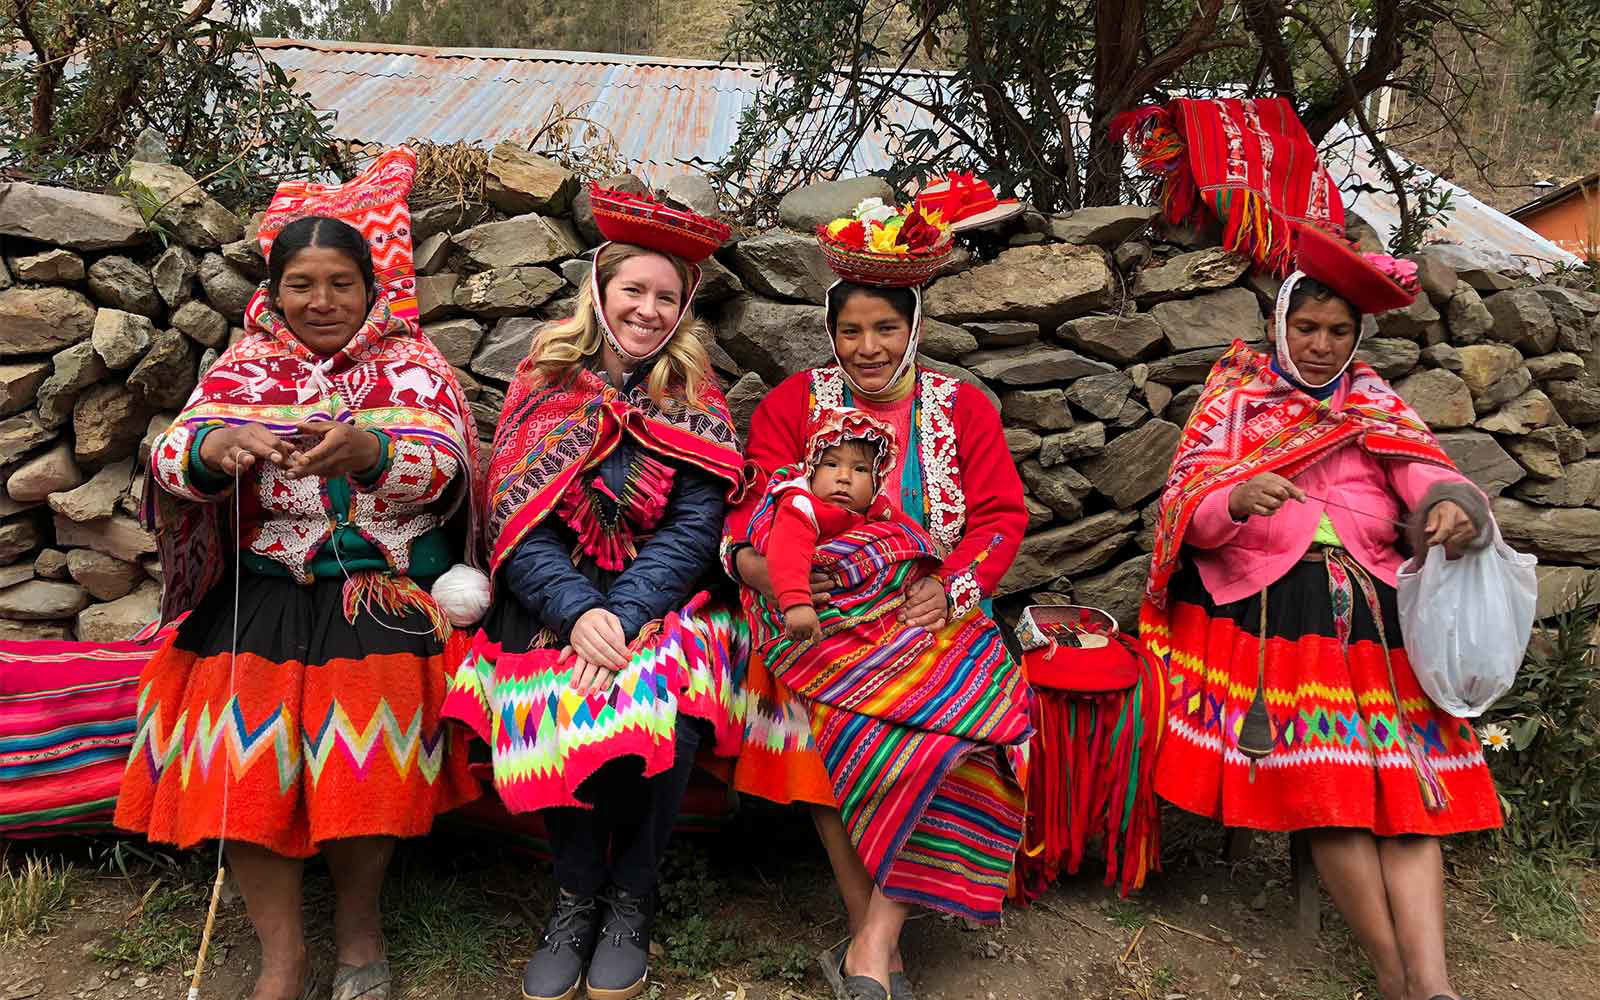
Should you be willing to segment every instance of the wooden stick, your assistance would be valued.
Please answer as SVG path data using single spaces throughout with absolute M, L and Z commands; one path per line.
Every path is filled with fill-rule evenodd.
M 1162 927 L 1218 946 L 1233 949 L 1235 946 L 1209 936 L 1171 923 L 1159 917 L 1154 917 L 1151 921 Z
M 1086 930 L 1104 936 L 1110 936 L 1108 932 L 1103 929 L 1095 927 L 1070 912 L 1060 909 L 1053 904 L 1045 900 L 1038 900 L 1031 904 L 1061 919 L 1070 920 Z
M 1120 962 L 1126 964 L 1130 956 L 1136 949 L 1140 941 L 1145 930 L 1148 925 L 1141 925 L 1137 930 L 1129 944 L 1121 956 Z
M 211 896 L 195 968 L 187 996 L 187 1000 L 199 1000 L 200 992 L 200 984 L 209 947 L 211 941 L 225 877 L 225 868 L 219 864 Z

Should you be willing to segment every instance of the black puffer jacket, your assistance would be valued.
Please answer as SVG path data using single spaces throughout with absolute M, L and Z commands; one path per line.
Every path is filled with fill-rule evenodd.
M 577 546 L 576 534 L 553 514 L 528 533 L 504 565 L 505 580 L 522 605 L 564 644 L 581 614 L 600 606 L 616 614 L 629 641 L 648 623 L 683 605 L 708 569 L 714 564 L 723 524 L 725 487 L 710 474 L 674 461 L 676 474 L 666 509 L 654 534 L 640 545 L 637 557 L 621 572 L 604 572 L 585 555 L 575 567 L 571 557 Z M 621 495 L 630 468 L 642 449 L 631 436 L 626 438 L 599 466 L 599 473 L 612 494 Z

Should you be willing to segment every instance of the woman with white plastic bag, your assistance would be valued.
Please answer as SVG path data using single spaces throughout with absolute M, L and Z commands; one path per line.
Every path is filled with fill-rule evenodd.
M 1412 551 L 1461 558 L 1493 541 L 1496 531 L 1485 495 L 1461 475 L 1422 420 L 1372 367 L 1354 359 L 1364 315 L 1402 307 L 1415 297 L 1415 264 L 1359 255 L 1319 230 L 1303 229 L 1297 236 L 1298 269 L 1280 289 L 1264 353 L 1237 342 L 1214 367 L 1185 427 L 1157 519 L 1151 574 L 1141 618 L 1141 638 L 1165 661 L 1169 679 L 1165 735 L 1156 767 L 1155 790 L 1163 799 L 1232 827 L 1303 834 L 1321 879 L 1371 962 L 1384 1000 L 1456 1000 L 1445 962 L 1441 837 L 1501 825 L 1498 797 L 1472 725 L 1429 698 L 1412 670 L 1395 597 L 1403 531 L 1410 534 Z
M 1538 593 L 1535 557 L 1517 552 L 1504 542 L 1496 526 L 1492 543 L 1452 560 L 1436 549 L 1414 549 L 1418 553 L 1398 575 L 1397 596 L 1405 648 L 1418 682 L 1434 703 L 1457 718 L 1477 718 L 1512 686 L 1528 646 Z

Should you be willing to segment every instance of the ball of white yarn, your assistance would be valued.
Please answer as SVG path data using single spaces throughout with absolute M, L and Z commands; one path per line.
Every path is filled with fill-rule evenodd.
M 458 627 L 467 627 L 477 622 L 487 613 L 491 598 L 491 587 L 488 577 L 482 572 L 466 564 L 456 564 L 437 579 L 432 588 L 432 596 L 451 624 Z

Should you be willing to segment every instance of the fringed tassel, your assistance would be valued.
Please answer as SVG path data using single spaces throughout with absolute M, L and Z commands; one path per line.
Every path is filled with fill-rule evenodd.
M 452 629 L 443 612 L 431 596 L 410 578 L 371 571 L 353 573 L 346 581 L 343 590 L 343 609 L 346 620 L 353 625 L 361 609 L 381 611 L 392 617 L 401 617 L 411 610 L 419 612 L 427 617 L 434 633 L 442 642 L 448 639 Z
M 1259 266 L 1279 276 L 1288 274 L 1294 257 L 1288 221 L 1273 208 L 1265 197 L 1257 192 L 1234 189 L 1218 192 L 1215 197 L 1215 209 L 1217 216 L 1225 221 L 1223 244 L 1226 249 L 1251 257 Z
M 1035 692 L 1033 715 L 1035 732 L 1026 790 L 1028 813 L 1024 838 L 1012 883 L 1012 895 L 1024 904 L 1038 898 L 1060 874 L 1076 874 L 1092 841 L 1101 843 L 1105 856 L 1107 885 L 1118 884 L 1123 896 L 1142 887 L 1149 873 L 1159 869 L 1159 813 L 1153 787 L 1154 766 L 1164 720 L 1162 673 L 1158 662 L 1138 646 L 1142 667 L 1139 685 L 1121 694 L 1082 696 L 1042 689 Z
M 1192 219 L 1200 207 L 1199 194 L 1189 169 L 1187 144 L 1177 131 L 1170 110 L 1161 106 L 1147 106 L 1114 116 L 1110 126 L 1111 136 L 1128 144 L 1140 171 L 1163 179 L 1161 198 L 1165 219 L 1175 225 L 1181 225 Z
M 1408 732 L 1405 741 L 1408 753 L 1419 782 L 1419 789 L 1425 809 L 1430 812 L 1443 811 L 1449 804 L 1450 798 L 1442 777 L 1414 732 Z

